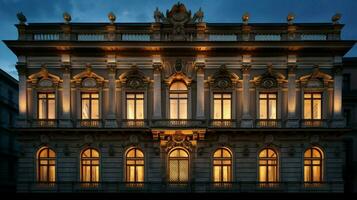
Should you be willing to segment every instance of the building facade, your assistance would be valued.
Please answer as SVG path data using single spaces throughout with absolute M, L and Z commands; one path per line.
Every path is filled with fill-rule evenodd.
M 64 23 L 26 23 L 25 15 L 18 14 L 18 40 L 4 42 L 18 56 L 17 69 L 19 73 L 19 116 L 16 131 L 21 147 L 18 172 L 17 191 L 22 192 L 49 191 L 69 192 L 90 191 L 118 192 L 139 191 L 151 192 L 272 191 L 300 192 L 313 191 L 341 192 L 345 190 L 344 172 L 346 160 L 346 148 L 344 136 L 352 131 L 347 126 L 342 107 L 343 57 L 353 46 L 355 42 L 341 39 L 343 25 L 339 23 L 339 15 L 334 16 L 331 23 L 294 23 L 294 15 L 289 15 L 286 23 L 249 23 L 249 14 L 244 14 L 242 23 L 206 23 L 203 19 L 204 13 L 200 10 L 193 14 L 178 2 L 165 15 L 156 8 L 153 23 L 117 23 L 114 13 L 108 13 L 109 23 L 72 23 L 69 13 L 64 14 Z
M 0 192 L 9 191 L 16 191 L 16 163 L 18 154 L 17 150 L 17 145 L 15 141 L 15 136 L 11 130 L 15 124 L 18 113 L 18 81 L 13 78 L 8 74 L 1 69 L 0 70 Z

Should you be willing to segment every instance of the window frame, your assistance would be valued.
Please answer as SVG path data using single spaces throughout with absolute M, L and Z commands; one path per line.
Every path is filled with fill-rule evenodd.
M 101 97 L 100 92 L 96 91 L 81 91 L 80 94 L 80 114 L 81 120 L 100 120 L 101 118 L 101 100 L 100 102 Z M 84 119 L 83 116 L 83 99 L 88 100 L 89 100 L 89 117 L 88 119 Z M 96 119 L 92 117 L 92 100 L 98 100 L 98 119 Z M 85 94 L 89 94 L 89 98 L 83 98 L 82 95 Z M 96 94 L 99 96 L 96 98 L 92 98 L 93 93 L 94 94 Z
M 52 91 L 46 91 L 48 92 L 42 91 L 38 91 L 40 92 L 37 92 L 37 111 L 37 119 L 40 120 L 53 120 L 57 118 L 57 105 L 56 96 L 57 98 L 56 92 Z M 40 100 L 44 100 L 42 99 L 46 99 L 46 118 L 40 118 L 40 111 L 39 113 L 40 105 Z M 49 118 L 49 100 L 54 100 L 54 118 L 52 119 Z M 41 93 L 46 95 L 46 98 L 40 98 Z M 52 98 L 48 98 L 49 94 L 53 94 L 55 96 Z
M 178 147 L 173 149 L 172 149 L 168 152 L 167 157 L 167 182 L 170 183 L 188 183 L 190 180 L 191 174 L 190 165 L 191 167 L 190 159 L 190 155 L 189 151 L 183 148 Z M 170 161 L 172 160 L 187 160 L 188 164 L 187 175 L 187 181 L 171 181 L 170 178 Z M 181 159 L 177 159 L 178 157 L 174 157 L 175 159 L 170 159 L 171 157 L 170 158 L 171 153 L 172 153 L 177 150 L 180 150 L 184 151 L 187 155 L 187 157 L 180 157 L 178 158 L 182 158 Z M 179 175 L 178 176 L 179 178 Z
M 187 84 L 183 81 L 178 80 L 171 83 L 168 88 L 168 108 L 169 106 L 168 113 L 168 118 L 171 120 L 185 120 L 189 119 L 189 114 L 190 116 L 189 109 L 190 99 L 189 88 Z M 180 100 L 186 100 L 186 117 L 184 118 L 180 118 Z M 177 118 L 171 118 L 171 114 L 172 110 L 171 105 L 171 100 L 175 100 L 175 102 L 177 106 Z M 178 82 L 180 82 L 186 86 L 186 90 L 171 90 L 171 86 Z M 186 94 L 186 97 L 184 98 L 180 97 L 180 94 Z M 171 97 L 172 94 L 178 94 L 178 97 Z
M 316 146 L 310 146 L 303 151 L 303 160 L 302 164 L 303 168 L 302 170 L 303 174 L 302 179 L 303 177 L 303 182 L 308 184 L 311 183 L 320 183 L 324 182 L 325 176 L 324 177 L 325 168 L 324 170 L 325 164 L 325 153 L 320 147 Z M 307 166 L 310 168 L 310 180 L 314 179 L 313 178 L 313 166 L 318 166 L 313 164 L 312 160 L 319 160 L 321 164 L 317 165 L 320 167 L 320 181 L 305 181 L 305 166 Z M 307 165 L 305 163 L 305 159 L 306 161 L 305 153 L 309 150 L 311 150 L 310 158 L 309 156 L 308 159 L 309 160 L 311 161 L 311 164 Z M 313 153 L 312 150 L 316 150 L 318 151 L 321 156 L 319 159 L 314 159 L 314 157 L 312 157 Z
M 80 182 L 85 183 L 99 183 L 101 180 L 101 155 L 100 151 L 95 148 L 91 147 L 87 148 L 85 148 L 85 149 L 81 151 L 80 158 Z M 84 166 L 90 166 L 90 181 L 84 181 L 84 176 L 83 178 L 84 172 Z M 93 166 L 97 166 L 98 168 L 98 181 L 92 181 L 93 177 L 92 172 Z M 90 155 L 89 159 L 83 159 L 83 154 L 88 150 L 90 150 Z M 98 157 L 97 158 L 92 156 L 92 151 L 96 151 L 98 153 Z M 83 161 L 86 160 L 90 160 L 90 164 L 89 165 L 87 164 L 83 165 Z M 94 165 L 92 164 L 93 160 L 98 160 L 98 164 L 96 165 L 95 163 Z
M 322 91 L 303 91 L 302 98 L 302 106 L 303 110 L 302 111 L 302 119 L 307 120 L 323 120 L 324 118 L 324 114 L 323 110 L 324 106 L 324 92 Z M 320 100 L 320 105 L 321 103 L 320 110 L 321 114 L 320 115 L 320 119 L 314 119 L 313 107 L 313 103 L 315 99 L 313 96 L 315 95 L 313 94 L 319 94 L 321 95 Z M 305 94 L 311 94 L 311 98 L 308 98 L 310 102 L 311 106 L 311 114 L 310 119 L 305 118 Z
M 37 152 L 36 158 L 37 170 L 36 169 L 37 177 L 37 182 L 42 183 L 55 183 L 57 180 L 57 154 L 52 148 L 45 146 L 43 147 L 41 147 Z M 47 170 L 47 181 L 44 181 L 40 180 L 41 168 L 41 166 L 46 166 Z M 50 179 L 50 172 L 49 168 L 52 166 L 54 166 L 54 171 L 55 169 L 54 176 L 54 181 L 49 181 Z M 42 158 L 40 155 L 44 150 L 47 150 L 47 157 Z M 54 157 L 50 157 L 49 151 L 50 152 L 51 150 L 54 154 Z M 42 159 L 47 161 L 47 164 L 41 164 Z M 54 164 L 50 164 L 49 161 L 52 160 L 54 161 Z
M 145 154 L 143 150 L 139 148 L 135 147 L 131 147 L 133 148 L 129 148 L 125 153 L 125 164 L 124 162 L 125 168 L 124 167 L 125 171 L 124 179 L 125 177 L 125 182 L 132 183 L 144 183 L 146 179 L 145 171 L 146 173 L 145 165 L 146 161 L 145 160 Z M 136 181 L 129 181 L 128 176 L 128 166 L 134 166 L 135 180 Z M 143 181 L 137 181 L 137 166 L 142 166 L 143 168 Z M 132 157 L 128 158 L 128 153 L 131 151 L 135 151 L 135 157 Z M 135 162 L 136 163 L 132 165 L 128 165 L 128 160 L 134 160 Z M 140 151 L 143 155 L 143 157 L 137 157 L 137 151 Z M 143 164 L 136 164 L 137 159 L 138 160 L 142 160 L 143 162 Z
M 280 170 L 279 165 L 280 165 L 279 160 L 279 155 L 277 150 L 273 148 L 269 147 L 267 147 L 260 149 L 257 156 L 258 158 L 257 166 L 258 164 L 257 171 L 258 171 L 257 175 L 257 179 L 259 183 L 266 184 L 274 183 L 279 182 L 280 177 L 279 172 L 280 174 Z M 275 170 L 276 178 L 275 176 L 276 181 L 269 181 L 269 166 L 275 166 Z M 260 167 L 263 166 L 265 167 L 265 177 L 266 181 L 264 181 L 260 180 Z M 275 154 L 275 159 L 268 157 L 268 154 L 269 150 L 273 151 Z M 263 151 L 267 151 L 266 153 L 266 157 L 260 157 L 260 155 Z M 275 160 L 275 164 L 269 164 L 268 160 Z M 266 161 L 266 164 L 261 164 L 260 162 L 262 158 Z
M 265 120 L 278 120 L 279 112 L 280 110 L 278 104 L 278 92 L 273 92 L 263 91 L 258 93 L 258 101 L 259 109 L 257 111 L 258 119 Z M 276 114 L 275 119 L 271 119 L 269 115 L 269 105 L 270 105 L 269 101 L 275 99 L 275 103 L 276 107 L 275 114 Z M 266 105 L 267 109 L 266 112 L 267 118 L 265 119 L 260 118 L 260 113 L 261 109 L 260 102 L 262 100 L 266 100 Z M 260 95 L 262 94 L 266 94 L 268 96 L 265 98 L 261 98 Z M 275 98 L 270 98 L 269 95 L 271 94 L 275 94 Z
M 215 120 L 232 120 L 233 118 L 233 96 L 232 92 L 217 92 L 215 91 L 211 94 L 213 94 L 213 108 L 212 119 Z M 225 100 L 230 100 L 230 118 L 228 119 L 224 119 L 223 117 L 224 113 L 224 109 L 223 102 Z M 216 119 L 214 115 L 215 113 L 215 100 L 220 100 L 221 116 L 221 118 L 220 119 Z M 226 98 L 222 97 L 226 94 L 229 94 L 230 96 L 230 98 Z M 216 98 L 215 95 L 220 95 L 220 98 Z
M 213 151 L 212 158 L 212 182 L 217 183 L 228 183 L 233 182 L 233 169 L 234 171 L 233 162 L 233 153 L 229 149 L 225 147 L 220 147 L 222 148 L 218 148 Z M 223 181 L 223 169 L 221 169 L 221 176 L 220 174 L 221 180 L 219 181 L 215 181 L 214 173 L 215 167 L 216 166 L 217 166 L 221 168 L 224 166 L 229 166 L 230 168 L 229 180 L 227 181 Z M 226 160 L 230 160 L 230 164 L 229 165 L 221 164 L 215 164 L 214 160 L 218 160 L 222 161 Z M 227 151 L 230 155 L 230 157 L 229 158 L 223 157 L 223 151 Z M 218 151 L 220 151 L 221 149 L 221 157 L 214 157 L 214 154 Z
M 135 92 L 129 91 L 125 93 L 125 119 L 130 120 L 144 120 L 146 119 L 145 104 L 145 92 Z M 136 104 L 137 100 L 142 100 L 143 102 L 143 119 L 137 119 L 136 112 Z M 134 100 L 134 119 L 129 119 L 128 116 L 127 107 L 128 109 L 128 100 Z M 128 98 L 128 95 L 131 95 L 129 94 L 134 95 L 134 98 Z M 140 94 L 144 97 L 140 98 L 137 98 L 137 95 L 141 95 Z

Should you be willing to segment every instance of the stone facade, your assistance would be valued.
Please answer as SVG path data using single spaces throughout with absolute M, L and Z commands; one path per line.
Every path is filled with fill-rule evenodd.
M 156 9 L 154 23 L 126 25 L 114 22 L 116 16 L 110 15 L 111 23 L 95 23 L 79 24 L 71 23 L 67 13 L 65 23 L 27 24 L 20 18 L 18 41 L 4 41 L 18 57 L 17 67 L 19 74 L 19 118 L 16 131 L 22 147 L 18 165 L 18 191 L 114 191 L 193 191 L 197 192 L 222 191 L 318 191 L 339 192 L 344 191 L 345 144 L 343 138 L 350 130 L 346 125 L 342 110 L 342 57 L 355 43 L 339 39 L 342 26 L 336 19 L 333 23 L 295 24 L 290 20 L 288 24 L 249 24 L 247 16 L 243 17 L 244 23 L 224 24 L 203 23 L 203 13 L 200 9 L 192 16 L 183 4 L 177 4 L 165 15 Z M 81 155 L 86 148 L 96 149 L 99 153 L 99 183 L 89 187 L 82 184 Z M 177 148 L 188 153 L 188 179 L 179 183 L 169 182 L 169 154 Z M 127 175 L 126 154 L 133 147 L 140 149 L 144 155 L 144 183 L 129 184 Z M 39 183 L 38 151 L 47 146 L 55 152 L 55 182 L 50 184 Z M 304 152 L 310 148 L 321 149 L 321 181 L 310 183 L 304 182 Z M 227 149 L 232 155 L 228 181 L 214 182 L 213 154 L 218 149 Z M 259 177 L 260 151 L 267 148 L 276 152 L 276 173 L 274 181 L 263 183 Z M 177 82 L 181 82 L 188 88 L 184 92 L 186 105 L 183 118 L 173 118 L 170 87 Z M 304 117 L 304 93 L 321 93 L 321 114 L 319 119 L 308 119 Z M 98 94 L 99 104 L 98 119 L 84 119 L 81 95 L 89 92 Z M 38 93 L 54 93 L 55 117 L 50 119 L 39 119 Z M 129 119 L 127 94 L 143 93 L 143 119 Z M 229 118 L 219 119 L 215 118 L 214 94 L 230 94 Z M 262 118 L 260 112 L 262 105 L 259 100 L 262 93 L 274 93 L 276 97 L 274 111 L 275 118 L 270 119 Z

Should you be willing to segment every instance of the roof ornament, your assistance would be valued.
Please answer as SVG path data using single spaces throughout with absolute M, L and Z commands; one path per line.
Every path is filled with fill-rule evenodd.
M 197 21 L 199 23 L 203 22 L 204 13 L 203 12 L 201 8 L 199 8 L 199 9 L 194 15 L 192 19 L 192 21 Z
M 68 12 L 64 12 L 63 14 L 63 18 L 65 22 L 65 24 L 69 24 L 71 20 L 71 16 Z
M 287 17 L 287 21 L 289 25 L 293 24 L 293 22 L 295 18 L 295 17 L 294 13 L 289 13 Z
M 156 9 L 154 12 L 154 18 L 156 23 L 159 23 L 160 21 L 164 21 L 165 17 L 163 13 L 159 11 L 158 7 L 157 6 Z
M 249 20 L 250 15 L 249 14 L 248 12 L 247 12 L 243 14 L 242 19 L 244 25 L 247 25 Z
M 116 17 L 114 13 L 113 12 L 109 12 L 111 13 L 108 13 L 108 19 L 110 20 L 111 24 L 115 24 L 114 23 L 116 19 Z
M 19 20 L 19 24 L 24 25 L 25 24 L 27 20 L 25 16 L 22 12 L 18 12 L 20 13 L 17 13 L 17 19 Z
M 333 24 L 339 24 L 339 20 L 341 19 L 342 15 L 340 13 L 336 13 L 334 16 L 333 15 L 331 19 Z

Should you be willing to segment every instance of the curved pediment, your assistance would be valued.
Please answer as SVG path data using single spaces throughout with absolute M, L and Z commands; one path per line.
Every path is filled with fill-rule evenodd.
M 46 67 L 42 67 L 40 71 L 36 73 L 29 76 L 28 78 L 33 84 L 37 84 L 37 86 L 42 87 L 51 87 L 54 85 L 59 83 L 61 79 L 60 78 L 60 77 L 53 74 L 49 73 Z
M 270 88 L 274 88 L 279 87 L 277 86 L 285 81 L 286 81 L 286 77 L 282 74 L 278 72 L 274 72 L 271 65 L 269 65 L 266 71 L 262 74 L 254 77 L 253 80 L 256 86 L 269 89 Z
M 151 80 L 147 77 L 145 75 L 136 65 L 133 65 L 130 70 L 124 73 L 119 76 L 119 80 L 123 83 L 126 84 L 126 87 L 133 89 L 145 88 L 150 81 Z
M 221 65 L 219 69 L 215 72 L 211 80 L 210 81 L 214 88 L 215 87 L 221 89 L 226 89 L 232 87 L 234 82 L 235 83 L 238 79 L 239 81 L 239 76 L 236 74 L 231 72 L 227 69 L 226 65 Z
M 178 81 L 183 81 L 188 87 L 192 82 L 192 78 L 188 77 L 184 72 L 180 71 L 173 73 L 170 77 L 164 80 L 167 85 L 171 85 L 173 82 Z
M 77 84 L 79 84 L 81 83 L 83 87 L 94 87 L 103 82 L 104 82 L 104 78 L 93 72 L 91 67 L 88 64 L 86 68 L 83 72 L 82 72 L 74 76 L 73 78 Z M 95 80 L 95 84 L 94 82 Z
M 299 79 L 301 83 L 302 86 L 305 87 L 317 88 L 324 87 L 328 81 L 332 80 L 332 76 L 329 75 L 321 71 L 320 70 L 318 66 L 315 66 L 315 67 L 312 73 L 305 75 L 301 76 Z

